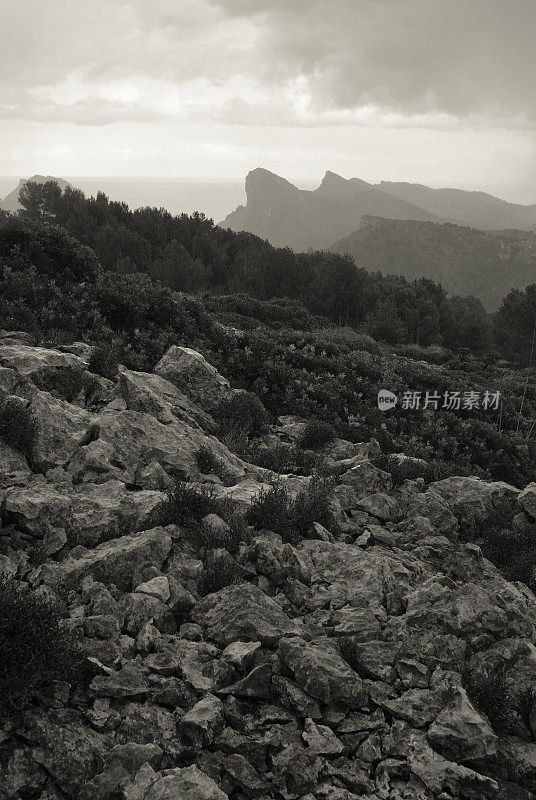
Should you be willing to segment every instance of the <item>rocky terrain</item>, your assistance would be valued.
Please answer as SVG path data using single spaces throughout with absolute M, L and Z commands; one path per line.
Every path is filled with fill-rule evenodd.
M 174 345 L 150 374 L 121 368 L 115 381 L 87 372 L 91 348 L 80 342 L 57 350 L 33 347 L 25 334 L 0 334 L 0 400 L 30 413 L 37 423 L 31 457 L 0 439 L 1 573 L 62 605 L 65 629 L 74 633 L 93 671 L 88 684 L 54 681 L 20 718 L 1 726 L 0 797 L 43 800 L 213 800 L 259 798 L 319 800 L 478 799 L 522 800 L 536 793 L 536 706 L 531 695 L 536 679 L 536 598 L 524 584 L 507 582 L 483 556 L 474 537 L 499 517 L 519 531 L 536 519 L 536 483 L 522 489 L 473 477 L 450 477 L 425 487 L 421 479 L 393 488 L 391 475 L 370 463 L 380 450 L 376 441 L 354 444 L 337 438 L 324 447 L 333 480 L 330 526 L 314 521 L 301 541 L 285 541 L 267 526 L 245 527 L 239 548 L 200 547 L 182 524 L 166 524 L 167 490 L 179 480 L 233 502 L 243 514 L 275 479 L 293 497 L 314 478 L 275 474 L 240 460 L 214 434 L 213 403 L 237 392 L 198 352 Z M 85 384 L 69 402 L 53 389 L 58 377 L 74 369 L 85 376 Z M 283 417 L 271 428 L 270 440 L 294 441 L 305 425 L 297 418 Z M 220 475 L 202 473 L 196 455 L 202 447 L 221 467 Z M 207 574 L 234 574 L 229 584 L 210 592 Z M 198 523 L 224 533 L 228 523 L 214 514 Z

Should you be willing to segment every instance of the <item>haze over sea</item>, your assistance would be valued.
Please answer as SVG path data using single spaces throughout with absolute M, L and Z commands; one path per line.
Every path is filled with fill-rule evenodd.
M 164 207 L 173 214 L 203 212 L 217 222 L 222 220 L 239 205 L 246 202 L 243 177 L 240 181 L 215 181 L 174 178 L 114 177 L 87 177 L 60 175 L 74 186 L 80 189 L 88 196 L 95 195 L 100 189 L 112 200 L 123 201 L 133 209 L 146 206 Z M 0 198 L 4 198 L 18 185 L 18 177 L 10 177 L 0 177 Z

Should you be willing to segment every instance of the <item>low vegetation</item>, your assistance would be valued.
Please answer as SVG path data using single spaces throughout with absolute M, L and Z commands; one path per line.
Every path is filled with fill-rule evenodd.
M 24 399 L 14 396 L 0 399 L 0 437 L 13 447 L 21 452 L 31 461 L 37 433 L 37 422 Z
M 330 525 L 332 518 L 329 506 L 331 483 L 328 479 L 313 477 L 305 488 L 292 497 L 282 483 L 275 483 L 270 489 L 262 491 L 252 504 L 246 516 L 247 522 L 258 529 L 267 529 L 280 534 L 283 540 L 291 543 L 310 536 L 312 523 L 316 522 L 325 525 Z
M 0 662 L 0 713 L 4 719 L 17 715 L 29 703 L 36 693 L 41 691 L 52 681 L 80 679 L 82 672 L 82 660 L 76 646 L 76 642 L 67 629 L 61 627 L 61 616 L 55 606 L 25 586 L 9 580 L 1 580 L 0 585 L 0 651 L 2 655 Z

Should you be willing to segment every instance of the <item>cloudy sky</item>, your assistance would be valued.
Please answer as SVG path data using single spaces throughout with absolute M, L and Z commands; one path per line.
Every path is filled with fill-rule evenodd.
M 24 176 L 37 172 L 61 175 L 167 176 L 242 179 L 248 170 L 261 165 L 298 182 L 320 177 L 327 169 L 373 181 L 388 179 L 487 189 L 517 202 L 536 202 L 536 0 L 129 0 L 0 0 L 0 175 Z

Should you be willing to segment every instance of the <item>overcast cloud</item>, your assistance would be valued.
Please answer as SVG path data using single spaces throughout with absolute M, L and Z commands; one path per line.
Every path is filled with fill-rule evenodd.
M 478 133 L 488 142 L 490 156 L 511 158 L 511 172 L 499 178 L 523 191 L 534 188 L 534 127 L 536 123 L 536 47 L 536 0 L 210 0 L 0 0 L 0 173 L 15 174 L 33 171 L 38 142 L 55 134 L 58 147 L 71 152 L 71 160 L 57 156 L 40 167 L 84 174 L 95 168 L 111 175 L 118 167 L 139 175 L 151 169 L 168 173 L 170 157 L 178 174 L 195 173 L 195 167 L 167 149 L 175 133 L 177 141 L 198 146 L 201 129 L 209 146 L 221 146 L 217 165 L 204 158 L 198 164 L 199 175 L 209 170 L 239 178 L 241 169 L 258 166 L 247 159 L 259 151 L 260 163 L 278 171 L 289 166 L 283 147 L 268 148 L 271 130 L 275 146 L 281 128 L 302 134 L 292 175 L 315 176 L 343 161 L 370 180 L 383 162 L 390 162 L 398 130 L 414 131 L 414 154 L 403 168 L 414 172 L 406 178 L 436 183 L 448 179 L 459 146 L 458 158 L 465 161 Z M 135 164 L 118 164 L 113 148 L 122 135 L 131 150 L 147 140 L 147 152 L 162 140 L 161 162 L 143 157 Z M 364 153 L 335 152 L 343 128 L 354 131 L 357 146 L 368 148 L 368 162 Z M 422 171 L 422 154 L 440 135 L 444 146 L 434 168 Z M 81 148 L 89 128 L 99 145 L 97 161 L 86 165 Z M 320 129 L 326 142 L 324 163 L 313 130 Z M 467 184 L 480 180 L 480 172 L 467 162 Z M 378 151 L 378 130 L 385 131 L 386 152 Z M 247 145 L 237 131 L 243 126 L 251 135 Z M 105 137 L 95 131 L 104 125 L 108 131 L 109 153 Z M 377 178 L 401 177 L 403 170 L 394 175 L 377 174 Z M 9 140 L 17 129 L 17 141 Z

